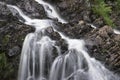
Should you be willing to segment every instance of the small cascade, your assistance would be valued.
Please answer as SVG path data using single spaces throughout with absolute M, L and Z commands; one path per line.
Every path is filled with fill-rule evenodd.
M 120 31 L 116 29 L 114 29 L 114 33 L 116 34 L 120 34 Z
M 53 19 L 32 19 L 30 18 L 26 15 L 16 6 L 11 5 L 7 5 L 11 11 L 12 12 L 13 12 L 15 16 L 16 13 L 25 20 L 21 22 L 23 22 L 27 25 L 30 25 L 36 28 L 36 31 L 33 33 L 29 33 L 26 37 L 23 46 L 21 55 L 20 68 L 19 66 L 18 80 L 120 80 L 120 78 L 115 75 L 107 69 L 98 61 L 93 58 L 90 57 L 88 53 L 86 47 L 85 49 L 85 44 L 84 40 L 75 39 L 71 39 L 67 37 L 60 32 L 58 31 L 54 28 L 55 26 L 54 21 L 51 20 Z M 68 51 L 64 52 L 66 53 L 61 53 L 59 46 L 56 46 L 56 41 L 51 39 L 50 37 L 45 34 L 45 30 L 47 27 L 51 27 L 52 26 L 54 30 L 60 34 L 61 38 L 65 40 L 68 45 Z M 34 0 L 43 6 L 49 18 L 57 18 L 59 22 L 64 23 L 66 23 L 66 21 L 60 17 L 56 11 L 55 10 L 53 6 L 42 0 Z
M 67 23 L 67 21 L 66 21 L 60 17 L 60 15 L 56 12 L 55 8 L 48 3 L 42 0 L 34 0 L 37 2 L 42 5 L 43 5 L 44 8 L 49 18 L 54 18 L 58 19 L 58 21 L 63 23 Z

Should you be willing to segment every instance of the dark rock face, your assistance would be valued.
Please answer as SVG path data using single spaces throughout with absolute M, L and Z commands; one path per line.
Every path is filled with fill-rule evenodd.
M 56 41 L 56 45 L 59 46 L 62 51 L 61 53 L 63 54 L 68 50 L 68 46 L 65 40 L 61 38 L 61 37 L 58 32 L 55 32 L 52 27 L 50 27 L 45 30 L 47 37 L 48 35 L 51 39 Z
M 9 4 L 15 5 L 21 9 L 25 14 L 32 18 L 40 18 L 38 19 L 46 18 L 45 12 L 43 7 L 41 6 L 43 5 L 40 5 L 36 2 L 33 0 L 6 0 L 6 3 Z
M 38 18 L 41 19 L 41 18 L 46 18 L 45 11 L 44 11 L 44 8 L 42 7 L 42 5 L 40 5 L 36 2 L 34 0 L 21 0 L 21 2 L 20 3 L 17 3 L 18 7 L 20 7 L 29 16 L 33 18 Z M 21 3 L 22 2 L 22 3 Z
M 88 26 L 85 22 L 84 24 L 84 21 L 79 21 L 79 23 L 75 23 L 77 24 L 70 22 L 72 23 L 64 24 L 60 25 L 62 24 L 56 24 L 59 26 L 59 30 L 65 34 L 67 36 L 71 38 L 79 39 L 84 37 L 84 33 L 85 34 L 90 31 L 92 30 L 92 26 L 91 28 L 89 24 Z M 82 23 L 81 24 L 81 22 L 82 22 Z
M 9 51 L 8 55 L 11 56 L 19 54 L 21 51 L 20 47 L 18 46 L 16 46 L 11 49 Z
M 1 2 L 0 5 L 0 21 L 1 21 L 0 25 L 2 25 L 2 21 L 4 21 L 10 19 L 11 17 L 11 13 L 9 9 L 7 8 L 5 4 Z M 3 22 L 3 23 L 4 23 L 5 22 Z
M 119 38 L 120 40 L 120 35 L 118 35 L 114 34 L 112 28 L 108 26 L 104 26 L 104 27 L 97 29 L 99 30 L 94 30 L 90 31 L 88 35 L 84 36 L 87 37 L 84 39 L 86 39 L 92 43 L 93 43 L 92 47 L 90 48 L 88 48 L 90 52 L 90 55 L 101 61 L 105 64 L 108 69 L 109 67 L 109 69 L 119 73 L 120 72 L 119 68 L 120 66 L 119 62 L 120 64 L 120 55 L 119 57 L 120 49 L 120 43 Z
M 0 35 L 1 33 L 0 40 L 1 38 L 0 42 L 1 48 L 0 46 L 0 51 L 6 51 L 4 52 L 9 53 L 9 49 L 11 49 L 15 46 L 17 46 L 21 48 L 22 46 L 22 44 L 26 35 L 31 32 L 35 30 L 29 26 L 24 25 L 20 23 L 17 23 L 13 21 L 12 23 L 7 23 L 6 21 L 7 24 L 1 26 L 0 29 Z
M 0 72 L 1 74 L 0 79 L 7 80 L 16 80 L 17 75 L 18 71 L 19 59 L 19 55 L 21 52 L 22 45 L 25 37 L 28 33 L 33 32 L 34 30 L 31 26 L 27 26 L 24 24 L 20 22 L 19 22 L 18 18 L 14 17 L 10 11 L 6 6 L 4 3 L 0 3 L 0 54 L 1 60 L 5 60 L 2 62 L 6 65 L 3 65 L 1 62 L 0 67 L 1 65 Z M 4 57 L 1 55 L 5 55 Z
M 82 0 L 68 0 L 70 1 L 66 0 L 61 0 L 61 2 L 57 3 L 57 7 L 58 7 L 61 14 L 61 15 L 65 17 L 68 21 L 72 22 L 76 21 L 75 22 L 77 21 L 77 23 L 80 19 L 83 20 L 90 22 L 91 22 L 90 16 L 89 16 L 91 13 L 89 9 L 89 6 L 86 1 Z M 81 15 L 83 16 L 80 16 Z

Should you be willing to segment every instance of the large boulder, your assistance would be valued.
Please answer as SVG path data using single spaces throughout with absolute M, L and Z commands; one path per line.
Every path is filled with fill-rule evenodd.
M 105 26 L 103 27 L 102 27 L 96 30 L 93 29 L 92 31 L 88 32 L 90 34 L 85 35 L 85 39 L 89 44 L 92 43 L 92 47 L 88 47 L 90 55 L 93 57 L 94 57 L 98 60 L 102 62 L 106 67 L 115 72 L 120 73 L 120 46 L 119 48 L 120 44 L 120 40 L 119 42 L 120 38 L 120 35 L 114 34 L 113 29 L 109 26 Z
M 34 28 L 30 27 L 32 26 L 28 26 L 20 22 L 19 21 L 17 17 L 14 17 L 8 8 L 5 3 L 0 2 L 0 62 L 1 60 L 0 64 L 1 68 L 0 66 L 0 79 L 7 80 L 16 80 L 18 71 L 19 60 L 20 56 L 19 56 L 21 52 L 22 46 L 25 36 L 29 33 L 34 31 Z
M 34 0 L 6 0 L 5 3 L 14 5 L 20 8 L 24 13 L 25 14 L 32 18 L 41 18 L 39 19 L 47 18 L 45 14 L 45 12 L 43 6 L 39 4 Z

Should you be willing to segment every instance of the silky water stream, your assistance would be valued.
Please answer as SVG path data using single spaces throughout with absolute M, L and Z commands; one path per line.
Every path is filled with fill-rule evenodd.
M 120 80 L 120 78 L 119 77 L 115 75 L 107 69 L 98 61 L 93 58 L 90 57 L 86 50 L 88 50 L 84 47 L 85 43 L 84 40 L 75 39 L 71 39 L 67 37 L 60 32 L 58 31 L 54 28 L 55 26 L 54 21 L 51 20 L 53 19 L 32 19 L 30 18 L 21 11 L 17 6 L 11 5 L 7 5 L 13 14 L 14 16 L 17 12 L 18 15 L 24 19 L 24 23 L 27 25 L 28 25 L 32 26 L 36 28 L 36 31 L 33 33 L 29 33 L 26 37 L 23 46 L 21 56 L 20 66 L 19 67 L 18 80 Z M 58 32 L 62 38 L 63 39 L 65 40 L 68 45 L 68 52 L 67 50 L 65 54 L 61 53 L 61 50 L 59 46 L 56 46 L 56 41 L 51 39 L 49 36 L 45 35 L 45 28 L 52 26 L 54 30 Z M 61 18 L 55 10 L 53 6 L 41 0 L 34 0 L 44 7 L 44 9 L 49 18 L 57 18 L 59 22 L 63 23 L 67 23 L 68 22 Z M 54 55 L 54 47 L 56 50 L 57 55 L 55 58 Z

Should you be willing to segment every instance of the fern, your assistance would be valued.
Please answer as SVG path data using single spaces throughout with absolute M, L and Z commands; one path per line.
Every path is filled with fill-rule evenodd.
M 104 1 L 105 0 L 96 0 L 92 9 L 94 13 L 99 14 L 97 15 L 102 16 L 106 24 L 108 24 L 110 26 L 114 26 L 113 22 L 110 18 L 110 15 L 108 14 L 110 14 L 112 10 L 111 11 L 111 7 L 108 6 Z
M 118 14 L 120 13 L 120 0 L 116 0 L 116 7 L 115 7 Z

